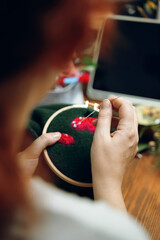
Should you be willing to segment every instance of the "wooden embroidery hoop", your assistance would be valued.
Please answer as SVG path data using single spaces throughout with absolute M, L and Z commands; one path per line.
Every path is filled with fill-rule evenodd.
M 58 177 L 67 182 L 73 185 L 81 187 L 92 187 L 92 183 L 86 183 L 77 181 L 72 179 L 68 177 L 58 170 L 58 169 L 53 163 L 50 158 L 46 149 L 43 151 L 45 159 L 47 163 L 50 168 Z M 99 109 L 98 108 L 98 104 L 90 104 L 87 100 L 84 105 L 74 105 L 66 107 L 63 108 L 57 111 L 53 114 L 50 117 L 47 121 L 43 129 L 42 135 L 43 134 L 47 133 L 47 130 L 52 120 L 59 114 L 64 111 L 75 108 L 86 108 L 91 107 L 95 110 Z

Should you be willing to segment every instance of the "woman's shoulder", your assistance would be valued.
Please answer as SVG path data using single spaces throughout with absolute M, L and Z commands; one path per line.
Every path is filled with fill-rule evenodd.
M 31 180 L 32 197 L 35 205 L 39 212 L 42 217 L 41 222 L 37 230 L 34 228 L 34 234 L 38 234 L 39 239 L 44 239 L 39 237 L 44 236 L 43 234 L 45 231 L 48 237 L 49 238 L 45 237 L 46 240 L 50 239 L 51 235 L 53 234 L 56 240 L 68 239 L 72 240 L 73 239 L 88 239 L 92 238 L 92 240 L 97 239 L 104 239 L 117 240 L 121 239 L 125 240 L 138 240 L 149 239 L 147 235 L 139 224 L 129 215 L 113 208 L 105 202 L 99 201 L 94 201 L 84 197 L 80 197 L 74 194 L 68 193 L 59 189 L 52 185 L 45 182 L 38 178 Z M 36 239 L 35 235 L 33 239 Z

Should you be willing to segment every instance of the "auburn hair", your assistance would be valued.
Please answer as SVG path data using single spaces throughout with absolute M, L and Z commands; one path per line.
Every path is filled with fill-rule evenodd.
M 107 1 L 103 0 L 95 1 L 97 0 L 83 0 L 79 1 L 73 0 L 18 0 L 14 1 L 10 0 L 2 0 L 0 4 L 0 28 L 1 34 L 0 43 L 0 82 L 3 80 L 25 68 L 34 61 L 42 54 L 47 52 L 50 56 L 54 66 L 63 65 L 77 47 L 77 46 L 81 44 L 88 35 L 90 27 L 89 22 L 90 15 L 101 10 L 101 11 L 108 8 Z M 103 7 L 105 2 L 105 8 Z
M 63 65 L 71 56 L 74 50 L 82 44 L 88 35 L 90 28 L 90 17 L 95 13 L 109 9 L 110 5 L 104 0 L 22 0 L 2 0 L 0 4 L 0 29 L 1 33 L 0 44 L 0 84 L 9 84 L 9 79 L 31 65 L 35 61 L 42 55 L 47 53 L 54 66 L 58 67 Z M 17 163 L 16 153 L 12 148 L 14 140 L 14 129 L 9 129 L 7 116 L 6 112 L 10 110 L 10 105 L 5 113 L 3 106 L 3 102 L 0 102 L 0 109 L 1 113 L 0 122 L 0 239 L 3 239 L 2 234 L 14 217 L 17 209 L 23 206 L 27 206 L 26 188 Z

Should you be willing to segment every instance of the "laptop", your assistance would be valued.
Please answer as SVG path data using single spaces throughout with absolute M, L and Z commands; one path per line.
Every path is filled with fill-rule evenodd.
M 92 99 L 98 100 L 102 100 L 111 96 L 120 96 L 132 101 L 133 104 L 138 105 L 142 105 L 160 106 L 160 20 L 154 20 L 116 15 L 108 16 L 99 31 L 95 45 L 93 60 L 97 63 L 97 67 L 95 71 L 91 73 L 91 80 L 87 88 L 87 96 Z

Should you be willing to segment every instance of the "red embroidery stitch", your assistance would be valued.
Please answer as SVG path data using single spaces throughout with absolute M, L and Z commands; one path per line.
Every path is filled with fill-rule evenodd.
M 59 141 L 60 143 L 64 145 L 68 145 L 75 144 L 75 142 L 74 138 L 70 135 L 63 133 L 61 133 L 61 137 Z
M 88 130 L 90 132 L 94 132 L 96 128 L 93 124 L 92 121 L 98 118 L 87 117 L 89 118 L 81 117 L 79 117 L 75 119 L 71 122 L 71 127 L 79 131 L 84 131 Z

